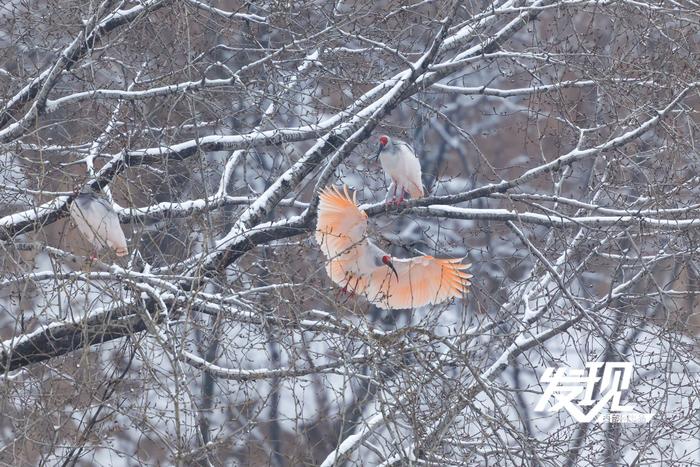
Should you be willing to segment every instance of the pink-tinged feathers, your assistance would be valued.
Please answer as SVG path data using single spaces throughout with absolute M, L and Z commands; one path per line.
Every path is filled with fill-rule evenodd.
M 468 292 L 472 275 L 465 271 L 472 265 L 461 263 L 461 259 L 438 259 L 431 256 L 422 256 L 409 259 L 394 259 L 393 263 L 398 275 L 398 280 L 391 271 L 384 269 L 376 270 L 371 276 L 366 294 L 371 302 L 383 308 L 394 309 L 411 308 L 440 303 L 453 298 L 460 298 Z
M 120 257 L 128 255 L 128 249 L 125 247 L 114 247 L 116 255 Z
M 471 275 L 466 272 L 471 264 L 463 264 L 461 259 L 438 259 L 428 256 L 405 259 L 392 258 L 367 239 L 367 215 L 358 208 L 354 195 L 350 196 L 346 186 L 341 193 L 336 187 L 324 188 L 320 195 L 316 238 L 328 260 L 326 270 L 331 280 L 349 292 L 365 295 L 369 301 L 384 309 L 410 308 L 439 303 L 465 295 L 469 288 Z
M 127 242 L 119 223 L 118 216 L 109 202 L 91 193 L 80 193 L 73 201 L 70 207 L 70 213 L 72 218 L 82 235 L 97 249 L 112 248 L 118 256 L 124 256 L 128 254 Z
M 320 200 L 318 209 L 317 228 L 315 235 L 317 241 L 326 257 L 330 259 L 347 252 L 356 245 L 364 240 L 367 228 L 367 215 L 356 206 L 355 195 L 351 197 L 346 186 L 342 193 L 335 187 L 328 187 L 320 192 Z
M 407 186 L 403 188 L 408 192 L 412 199 L 422 198 L 424 196 L 424 192 L 422 184 L 417 185 L 412 183 Z

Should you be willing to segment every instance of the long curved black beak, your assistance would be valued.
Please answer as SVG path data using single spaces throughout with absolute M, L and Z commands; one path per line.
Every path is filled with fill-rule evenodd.
M 398 274 L 392 262 L 390 261 L 389 260 L 386 264 L 394 273 L 396 277 L 398 283 L 399 279 Z
M 378 158 L 382 151 L 385 147 L 385 145 L 380 144 L 376 154 L 375 157 L 375 159 Z

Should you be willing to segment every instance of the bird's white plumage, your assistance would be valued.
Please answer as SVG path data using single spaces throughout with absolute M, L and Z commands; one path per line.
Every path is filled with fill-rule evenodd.
M 359 209 L 354 198 L 350 196 L 346 187 L 343 192 L 333 187 L 322 190 L 319 208 L 316 237 L 328 259 L 326 270 L 332 281 L 349 291 L 366 296 L 369 301 L 384 309 L 409 308 L 438 303 L 463 295 L 467 292 L 471 275 L 466 272 L 470 265 L 461 263 L 461 259 L 438 259 L 431 256 L 423 256 L 407 259 L 392 259 L 368 239 L 366 214 Z M 328 231 L 335 234 L 331 242 L 327 241 Z M 395 269 L 390 269 L 384 259 Z
M 422 174 L 420 162 L 411 146 L 406 142 L 393 138 L 383 136 L 387 142 L 381 149 L 379 155 L 379 159 L 382 167 L 386 174 L 391 178 L 396 190 L 402 197 L 404 191 L 408 192 L 413 199 L 423 197 L 424 194 L 422 182 Z
M 128 254 L 126 239 L 120 226 L 118 216 L 108 201 L 92 193 L 80 193 L 72 202 L 70 208 L 71 217 L 83 236 L 97 249 L 110 248 L 114 250 L 118 256 L 123 256 Z

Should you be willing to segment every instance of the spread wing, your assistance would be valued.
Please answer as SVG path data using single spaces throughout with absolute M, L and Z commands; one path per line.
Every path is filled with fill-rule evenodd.
M 317 241 L 326 257 L 330 259 L 338 256 L 364 240 L 367 229 L 367 214 L 358 208 L 355 193 L 351 198 L 346 185 L 342 192 L 335 187 L 327 187 L 321 191 L 318 210 L 317 229 L 315 235 Z
M 430 304 L 437 304 L 450 299 L 460 297 L 467 293 L 470 284 L 471 274 L 465 272 L 472 264 L 461 264 L 462 259 L 437 259 L 431 256 L 422 256 L 409 259 L 394 259 L 393 263 L 398 276 L 398 282 L 391 269 L 384 267 L 374 271 L 369 281 L 369 285 L 365 293 L 369 301 L 382 308 L 389 309 L 398 309 L 419 307 Z

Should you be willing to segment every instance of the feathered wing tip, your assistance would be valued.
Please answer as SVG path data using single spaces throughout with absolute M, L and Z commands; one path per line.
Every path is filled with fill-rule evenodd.
M 118 216 L 110 206 L 110 213 L 107 228 L 106 238 L 107 244 L 113 248 L 117 256 L 121 257 L 128 255 L 128 251 L 126 238 L 121 228 Z
M 348 209 L 352 208 L 357 209 L 356 196 L 356 192 L 354 192 L 352 196 L 349 193 L 347 185 L 343 185 L 343 193 L 335 186 L 330 186 L 325 188 L 320 192 L 319 197 L 321 201 L 319 204 L 319 210 L 333 210 L 335 211 Z
M 330 186 L 323 189 L 319 196 L 320 200 L 318 209 L 317 226 L 315 237 L 323 252 L 329 258 L 335 257 L 363 240 L 366 229 L 367 217 L 366 213 L 358 208 L 356 201 L 356 192 L 351 196 L 346 185 L 341 192 L 336 186 Z
M 441 264 L 443 275 L 443 281 L 448 287 L 452 293 L 449 298 L 465 295 L 468 291 L 471 284 L 470 280 L 473 276 L 465 271 L 471 267 L 471 263 L 461 263 L 465 258 L 459 258 L 457 259 L 437 259 L 435 260 Z
M 416 199 L 424 197 L 424 190 L 422 185 L 418 184 L 410 184 L 407 188 L 407 190 L 412 199 Z
M 464 296 L 468 291 L 471 284 L 472 275 L 465 271 L 472 265 L 462 263 L 464 258 L 452 259 L 437 259 L 430 256 L 423 256 L 404 260 L 395 259 L 393 263 L 398 275 L 398 281 L 390 272 L 380 268 L 373 275 L 367 294 L 368 299 L 382 308 L 391 309 L 413 308 L 431 304 L 438 304 L 450 299 Z

